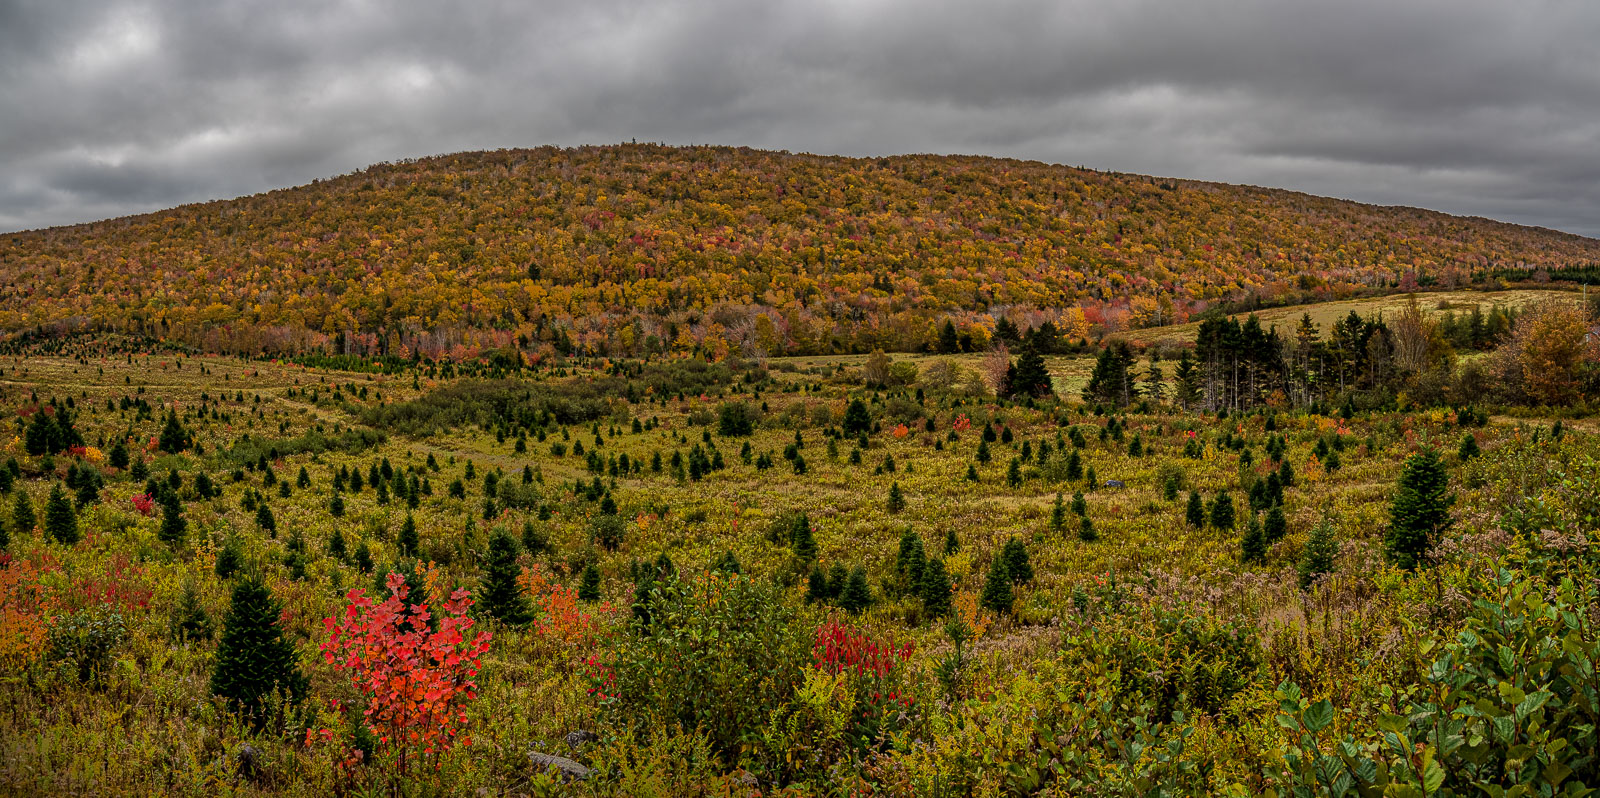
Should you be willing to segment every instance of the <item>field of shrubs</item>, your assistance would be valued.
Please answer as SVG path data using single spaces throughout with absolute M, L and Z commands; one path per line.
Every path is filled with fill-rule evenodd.
M 12 340 L 0 360 L 0 786 L 5 794 L 582 795 L 1580 796 L 1600 785 L 1600 570 L 1600 428 L 1582 412 L 1522 409 L 1446 385 L 1425 405 L 1390 391 L 1214 395 L 1160 367 L 1131 376 L 1114 349 L 1041 359 L 1024 346 L 1015 363 L 985 355 L 621 361 L 574 357 L 542 364 L 209 357 L 137 338 Z

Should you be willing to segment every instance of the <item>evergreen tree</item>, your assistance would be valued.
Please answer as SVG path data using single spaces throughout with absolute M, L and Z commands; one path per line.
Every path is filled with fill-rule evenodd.
M 817 559 L 818 550 L 813 531 L 808 516 L 804 513 L 799 513 L 793 517 L 790 530 L 790 540 L 795 555 L 803 562 L 813 562 Z
M 347 544 L 341 528 L 336 528 L 330 537 L 326 548 L 329 555 L 336 558 L 341 561 L 345 560 L 348 554 Z
M 897 513 L 904 509 L 905 505 L 905 499 L 898 483 L 894 482 L 891 486 L 888 497 L 887 504 L 887 510 L 891 513 Z
M 1015 488 L 1020 486 L 1022 482 L 1022 475 L 1020 462 L 1019 458 L 1014 457 L 1009 464 L 1007 472 L 1007 483 L 1009 487 Z
M 918 588 L 927 559 L 922 539 L 908 526 L 902 533 L 896 561 L 896 569 L 907 592 L 915 592 Z
M 1002 556 L 997 556 L 992 559 L 980 600 L 981 606 L 999 614 L 1006 614 L 1010 612 L 1014 599 L 1011 576 Z
M 1030 345 L 1024 345 L 1010 374 L 1009 386 L 1010 395 L 1019 396 L 1045 397 L 1054 395 L 1052 381 L 1042 356 Z
M 1331 524 L 1325 519 L 1313 528 L 1299 563 L 1299 579 L 1301 590 L 1307 589 L 1320 574 L 1331 573 L 1338 547 Z
M 1274 505 L 1267 511 L 1263 532 L 1265 541 L 1269 546 L 1281 539 L 1287 534 L 1288 526 L 1286 517 L 1281 505 Z
M 53 486 L 45 511 L 45 531 L 52 540 L 67 545 L 75 545 L 80 539 L 80 535 L 75 512 L 71 503 L 59 482 Z
M 219 579 L 226 580 L 242 569 L 244 564 L 242 544 L 236 537 L 230 537 L 219 551 L 214 564 L 214 573 Z
M 1235 517 L 1233 502 L 1230 494 L 1225 491 L 1220 493 L 1214 498 L 1210 514 L 1211 525 L 1220 530 L 1230 530 L 1234 527 Z
M 1190 491 L 1186 511 L 1186 522 L 1190 527 L 1197 528 L 1203 527 L 1205 523 L 1205 514 L 1201 497 L 1197 491 Z
M 1062 494 L 1057 492 L 1051 513 L 1049 525 L 1050 530 L 1057 535 L 1059 535 L 1064 532 L 1066 524 L 1066 511 L 1063 501 Z
M 1428 450 L 1407 458 L 1390 511 L 1391 522 L 1385 542 L 1386 551 L 1391 560 L 1401 567 L 1409 570 L 1418 567 L 1444 530 L 1450 526 L 1449 510 L 1454 500 L 1449 491 L 1447 474 L 1436 451 Z
M 1267 549 L 1267 542 L 1262 524 L 1256 516 L 1252 513 L 1245 533 L 1241 540 L 1241 560 L 1246 563 L 1257 563 L 1264 562 Z
M 372 572 L 374 565 L 369 547 L 364 540 L 358 544 L 353 556 L 353 561 L 357 568 L 363 573 L 368 573 Z
M 1023 584 L 1031 581 L 1034 575 L 1025 545 L 1019 539 L 1012 537 L 1007 541 L 1002 550 L 1001 557 L 1013 583 Z
M 1074 448 L 1068 456 L 1066 465 L 1065 474 L 1066 478 L 1070 481 L 1076 481 L 1082 478 L 1083 474 L 1082 460 L 1078 449 Z
M 838 600 L 838 606 L 853 614 L 863 611 L 873 603 L 873 596 L 863 567 L 858 566 L 851 570 L 843 591 Z
M 843 432 L 847 435 L 863 435 L 870 431 L 872 426 L 872 420 L 868 409 L 861 399 L 856 398 L 851 400 L 845 411 L 841 424 Z
M 805 599 L 807 603 L 816 603 L 828 601 L 829 595 L 826 576 L 820 565 L 814 563 L 809 575 Z
M 1133 402 L 1139 393 L 1133 374 L 1133 356 L 1127 343 L 1118 343 L 1102 349 L 1097 357 L 1089 382 L 1081 393 L 1084 401 L 1093 404 L 1107 404 L 1117 407 L 1123 407 Z
M 850 574 L 848 569 L 841 563 L 836 562 L 830 567 L 827 585 L 827 597 L 831 600 L 836 599 L 843 595 Z
M 919 594 L 923 604 L 924 615 L 931 619 L 946 617 L 951 611 L 952 589 L 950 578 L 942 559 L 935 558 L 929 561 L 923 570 L 922 577 L 919 587 Z
M 401 555 L 407 557 L 416 557 L 420 547 L 420 543 L 417 526 L 413 516 L 408 514 L 403 524 L 396 541 L 398 550 Z
M 515 539 L 505 530 L 497 528 L 489 537 L 484 574 L 481 584 L 479 602 L 482 611 L 510 626 L 521 626 L 532 620 L 532 612 L 516 581 L 519 571 L 516 562 L 519 551 Z
M 976 483 L 979 482 L 979 475 L 974 464 L 969 464 L 965 479 L 970 482 Z
M 1476 457 L 1481 453 L 1474 434 L 1467 433 L 1462 438 L 1458 452 L 1458 456 L 1461 461 L 1465 461 Z
M 193 580 L 185 580 L 180 600 L 172 619 L 172 633 L 174 638 L 180 642 L 187 641 L 209 641 L 213 635 L 213 626 L 211 618 L 200 602 L 197 587 Z
M 176 491 L 166 491 L 161 495 L 162 512 L 163 516 L 161 525 L 158 531 L 158 539 L 173 547 L 179 547 L 185 543 L 187 534 L 187 523 L 182 514 L 182 506 Z
M 590 602 L 598 601 L 600 597 L 600 586 L 601 576 L 596 563 L 592 559 L 585 567 L 581 577 L 578 593 L 579 600 Z
M 256 523 L 259 528 L 269 533 L 272 537 L 276 537 L 276 527 L 275 518 L 269 506 L 263 501 L 258 507 L 256 513 Z
M 169 411 L 162 430 L 158 439 L 158 448 L 162 451 L 168 453 L 178 453 L 188 448 L 190 441 L 190 436 L 179 420 L 175 411 Z
M 265 699 L 276 690 L 282 691 L 294 703 L 305 696 L 308 684 L 298 665 L 294 647 L 283 635 L 278 624 L 281 608 L 259 576 L 251 574 L 237 583 L 233 589 L 231 607 L 225 619 L 222 637 L 218 646 L 210 686 L 212 693 L 227 700 L 232 707 L 261 723 Z
M 336 518 L 340 518 L 344 516 L 345 512 L 345 503 L 342 494 L 335 492 L 332 497 L 329 504 L 330 515 Z
M 1093 542 L 1099 537 L 1091 519 L 1086 515 L 1080 517 L 1079 540 L 1086 542 Z

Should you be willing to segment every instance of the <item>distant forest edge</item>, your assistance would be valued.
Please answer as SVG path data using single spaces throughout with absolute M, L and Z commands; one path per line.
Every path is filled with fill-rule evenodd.
M 1195 319 L 1209 310 L 1235 311 L 1416 290 L 1600 282 L 1600 241 L 1560 232 L 1409 208 L 1381 207 L 1271 189 L 1121 174 L 1004 159 L 921 155 L 862 160 L 732 148 L 620 145 L 465 153 L 374 166 L 305 186 L 109 221 L 0 236 L 0 334 L 110 332 L 149 336 L 215 353 L 404 361 L 417 357 L 461 361 L 517 350 L 531 363 L 556 355 L 696 354 L 705 357 L 934 350 L 952 325 L 962 350 L 984 350 L 999 330 L 1049 328 L 1072 342 Z

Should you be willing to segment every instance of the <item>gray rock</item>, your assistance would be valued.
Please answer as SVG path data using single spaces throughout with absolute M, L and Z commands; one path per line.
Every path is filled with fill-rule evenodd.
M 1124 482 L 1119 480 L 1108 480 L 1103 484 L 1107 488 L 1121 488 L 1125 487 Z
M 234 756 L 236 771 L 239 776 L 254 781 L 261 775 L 260 764 L 260 751 L 250 744 L 241 744 L 236 750 Z
M 536 751 L 530 751 L 529 755 L 533 766 L 541 770 L 554 769 L 561 773 L 565 781 L 584 780 L 589 774 L 589 768 L 573 760 L 564 757 L 546 754 Z
M 567 745 L 575 752 L 579 751 L 583 745 L 596 741 L 599 737 L 595 733 L 585 730 L 580 729 L 569 732 L 564 738 Z

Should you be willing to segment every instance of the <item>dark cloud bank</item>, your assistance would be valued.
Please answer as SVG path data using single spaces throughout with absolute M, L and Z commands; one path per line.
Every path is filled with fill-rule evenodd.
M 129 3 L 110 0 L 0 0 L 0 231 L 84 221 L 303 183 L 383 160 L 470 149 L 640 140 L 724 144 L 863 156 L 915 152 L 990 154 L 1134 172 L 1274 186 L 1386 204 L 1407 204 L 1600 235 L 1600 3 L 1584 0 L 1338 0 L 934 2 L 927 0 L 636 0 L 472 0 L 272 0 Z

